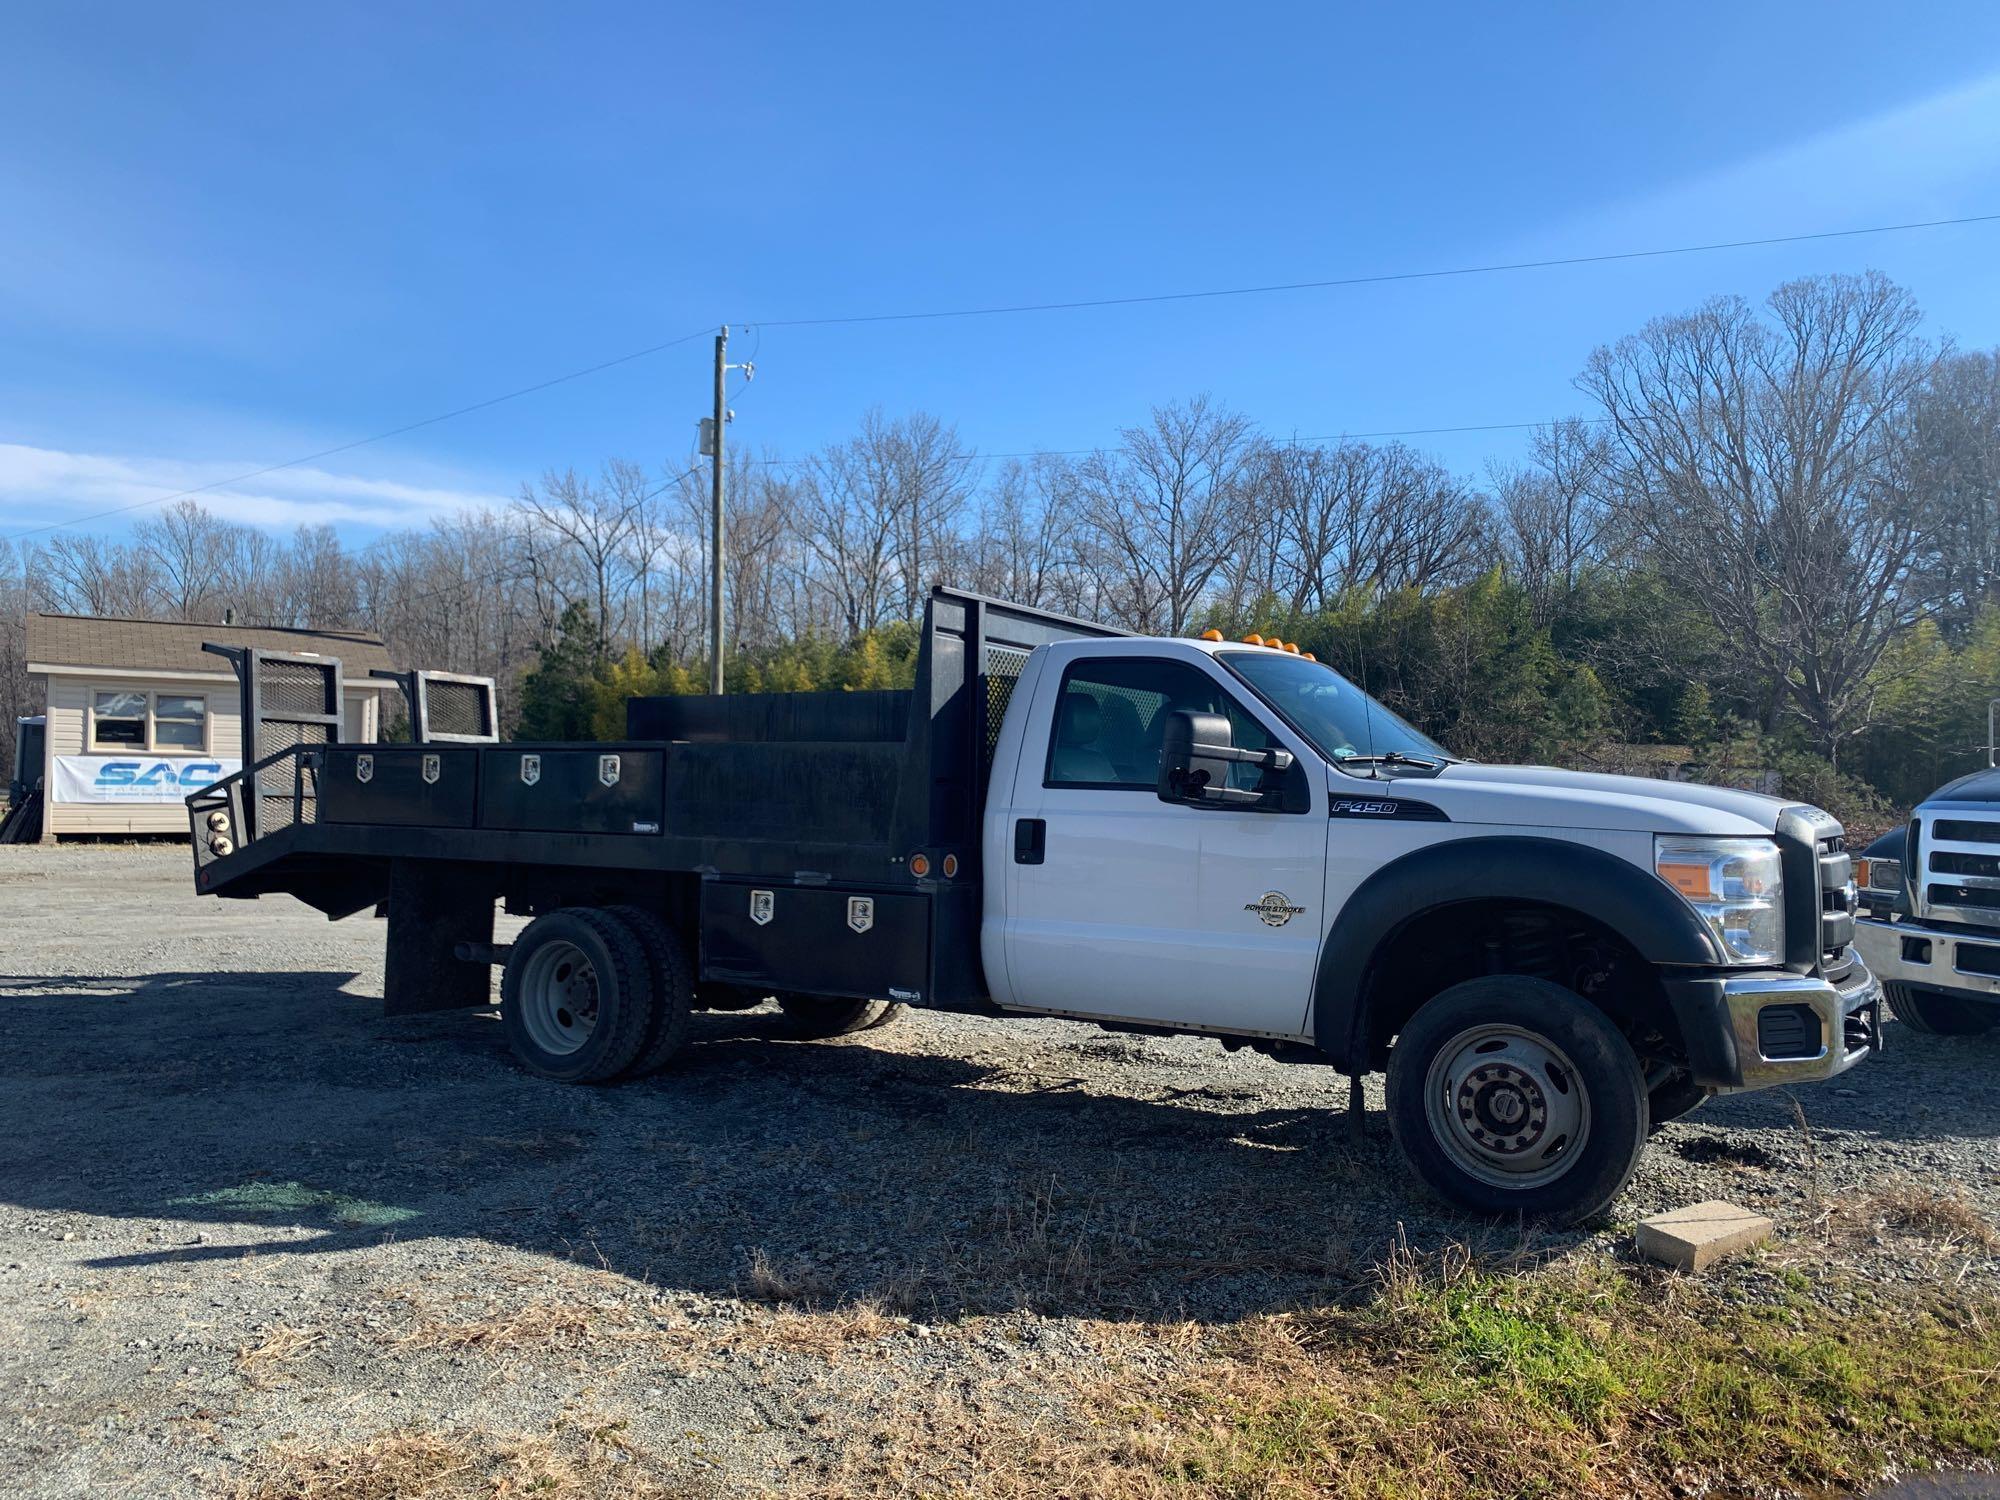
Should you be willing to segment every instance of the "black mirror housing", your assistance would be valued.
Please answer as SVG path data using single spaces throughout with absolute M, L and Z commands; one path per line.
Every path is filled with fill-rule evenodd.
M 1231 727 L 1226 717 L 1218 714 L 1176 709 L 1169 716 L 1164 731 L 1156 792 L 1162 802 L 1191 803 L 1225 800 L 1216 794 L 1227 790 L 1228 767 L 1235 757 Z

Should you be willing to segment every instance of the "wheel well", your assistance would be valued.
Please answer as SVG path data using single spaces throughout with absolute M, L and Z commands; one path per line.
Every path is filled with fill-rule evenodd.
M 567 906 L 602 908 L 622 905 L 637 906 L 653 912 L 688 943 L 691 958 L 696 949 L 699 901 L 699 877 L 687 872 L 645 872 L 599 867 L 526 865 L 508 867 L 502 892 L 508 914 L 536 916 Z
M 1520 974 L 1556 982 L 1597 1006 L 1624 1032 L 1642 1061 L 1685 1062 L 1686 1050 L 1681 1030 L 1654 970 L 1625 939 L 1599 921 L 1565 907 L 1528 901 L 1487 900 L 1452 904 L 1421 913 L 1393 932 L 1373 954 L 1359 991 L 1365 1057 L 1371 1070 L 1385 1066 L 1391 1041 L 1421 1005 L 1453 984 L 1492 974 Z

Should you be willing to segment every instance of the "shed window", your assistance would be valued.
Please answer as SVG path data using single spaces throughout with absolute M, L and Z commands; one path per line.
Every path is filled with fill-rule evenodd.
M 101 748 L 147 748 L 148 695 L 142 692 L 124 691 L 101 691 L 94 694 L 92 720 L 92 743 Z
M 208 746 L 208 710 L 206 696 L 172 693 L 152 694 L 141 690 L 110 689 L 95 691 L 92 696 L 89 749 L 104 751 L 206 752 Z
M 154 746 L 159 749 L 205 750 L 207 742 L 207 708 L 205 698 L 198 696 L 159 694 L 154 699 Z

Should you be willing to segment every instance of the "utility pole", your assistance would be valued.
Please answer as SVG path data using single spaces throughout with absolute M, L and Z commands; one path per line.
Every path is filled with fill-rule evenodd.
M 724 566 L 725 520 L 724 489 L 725 461 L 724 431 L 733 414 L 726 407 L 726 373 L 733 368 L 744 371 L 746 382 L 754 377 L 754 364 L 747 362 L 731 366 L 726 360 L 729 329 L 723 324 L 715 339 L 713 415 L 699 423 L 702 433 L 701 451 L 712 457 L 711 501 L 711 556 L 709 637 L 711 652 L 709 692 L 719 695 L 724 691 Z
M 724 549 L 725 514 L 724 497 L 725 452 L 724 431 L 727 424 L 726 389 L 728 326 L 723 324 L 715 340 L 712 434 L 710 627 L 711 658 L 709 692 L 720 696 L 724 691 Z

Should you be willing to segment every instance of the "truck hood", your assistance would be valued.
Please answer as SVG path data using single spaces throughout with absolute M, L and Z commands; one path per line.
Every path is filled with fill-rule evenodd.
M 1774 833 L 1781 809 L 1797 804 L 1778 798 L 1724 788 L 1636 777 L 1571 771 L 1558 768 L 1453 763 L 1432 780 L 1399 779 L 1394 783 L 1399 794 L 1432 802 L 1454 821 L 1559 828 L 1589 828 L 1664 833 L 1753 836 Z
M 1983 769 L 1960 777 L 1941 787 L 1924 800 L 1926 804 L 1933 802 L 2000 802 L 2000 769 Z

